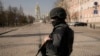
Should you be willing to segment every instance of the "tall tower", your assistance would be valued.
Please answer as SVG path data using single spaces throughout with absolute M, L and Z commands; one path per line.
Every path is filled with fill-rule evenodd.
M 40 21 L 41 16 L 40 12 L 40 8 L 39 4 L 36 4 L 35 10 L 35 14 L 36 18 L 35 16 L 36 20 L 36 21 Z

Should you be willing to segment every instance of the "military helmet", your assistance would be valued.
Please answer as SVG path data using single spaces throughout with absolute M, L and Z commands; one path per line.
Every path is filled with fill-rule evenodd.
M 57 19 L 64 20 L 66 17 L 66 12 L 63 8 L 59 7 L 55 7 L 57 8 L 53 8 L 50 12 L 50 18 L 53 19 Z

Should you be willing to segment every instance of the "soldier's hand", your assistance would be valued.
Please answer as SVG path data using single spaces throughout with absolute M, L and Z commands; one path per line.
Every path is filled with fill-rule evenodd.
M 50 40 L 49 36 L 46 36 L 43 41 L 42 44 L 43 44 L 48 40 Z
M 49 40 L 51 39 L 49 37 L 45 37 L 44 40 L 45 43 L 48 39 Z

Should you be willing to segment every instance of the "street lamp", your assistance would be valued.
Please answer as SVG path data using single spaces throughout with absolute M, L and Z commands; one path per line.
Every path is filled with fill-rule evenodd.
M 15 22 L 16 27 L 18 23 L 18 17 L 16 15 Z
M 7 11 L 5 15 L 7 21 L 6 22 L 8 27 L 9 23 L 8 17 L 8 13 Z

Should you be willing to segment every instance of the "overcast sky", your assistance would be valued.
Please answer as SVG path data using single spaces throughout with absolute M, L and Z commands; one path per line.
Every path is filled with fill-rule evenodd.
M 18 7 L 19 9 L 20 5 L 24 8 L 23 9 L 25 14 L 34 15 L 35 13 L 35 7 L 37 3 L 40 5 L 41 13 L 42 14 L 48 13 L 54 6 L 54 4 L 56 0 L 1 0 L 3 4 L 4 7 L 7 8 L 8 8 L 9 4 L 10 5 L 14 7 Z

